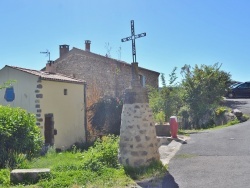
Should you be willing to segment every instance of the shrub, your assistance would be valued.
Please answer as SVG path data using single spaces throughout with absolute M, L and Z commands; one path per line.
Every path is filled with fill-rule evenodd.
M 157 122 L 162 121 L 163 116 L 165 117 L 164 118 L 163 122 L 167 122 L 171 116 L 176 115 L 177 115 L 180 108 L 184 105 L 182 99 L 183 90 L 181 86 L 176 83 L 175 82 L 177 78 L 175 71 L 178 69 L 175 67 L 169 76 L 169 84 L 167 87 L 164 74 L 161 74 L 161 78 L 162 86 L 163 86 L 159 91 L 159 89 L 148 86 L 148 90 L 149 104 L 154 116 L 154 120 Z
M 42 144 L 42 139 L 41 135 L 40 130 L 36 125 L 36 119 L 34 115 L 26 112 L 26 111 L 20 108 L 13 108 L 9 106 L 0 106 L 0 167 L 8 166 L 12 168 L 16 166 L 20 163 L 25 162 L 25 159 L 30 159 L 30 158 L 39 154 Z
M 182 68 L 182 73 L 184 77 L 182 82 L 182 86 L 185 92 L 184 95 L 184 102 L 186 103 L 190 110 L 189 112 L 190 118 L 195 128 L 204 128 L 203 125 L 205 125 L 204 121 L 199 121 L 202 119 L 208 119 L 207 117 L 209 113 L 218 107 L 225 93 L 225 90 L 230 80 L 231 75 L 228 73 L 220 70 L 221 65 L 217 63 L 212 66 L 202 65 L 200 66 L 196 65 L 192 70 L 190 66 L 186 65 Z
M 161 112 L 156 113 L 154 116 L 156 122 L 162 125 L 165 121 L 165 115 L 163 111 L 159 111 Z
M 0 186 L 7 187 L 8 187 L 8 186 L 10 183 L 10 170 L 8 169 L 0 169 Z
M 96 171 L 104 167 L 112 168 L 116 168 L 119 167 L 118 158 L 118 137 L 111 135 L 102 138 L 102 140 L 98 139 L 95 143 L 94 146 L 89 148 L 88 151 L 83 154 L 84 159 L 85 159 L 83 163 L 83 168 L 87 170 L 88 169 L 94 171 Z
M 234 120 L 233 120 L 227 123 L 228 126 L 238 124 L 240 123 L 240 120 L 236 119 Z
M 221 116 L 222 115 L 227 111 L 229 110 L 225 107 L 221 106 L 219 107 L 215 110 L 215 115 L 217 116 Z
M 149 86 L 148 99 L 149 97 L 149 105 L 152 110 L 154 118 L 154 119 L 156 122 L 159 121 L 156 116 L 157 116 L 158 113 L 163 112 L 164 118 L 163 122 L 164 121 L 165 123 L 165 100 L 162 96 L 160 92 L 161 91 L 157 91 L 159 90 L 155 88 Z

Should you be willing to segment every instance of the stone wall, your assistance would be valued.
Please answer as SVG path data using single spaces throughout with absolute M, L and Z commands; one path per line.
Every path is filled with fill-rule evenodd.
M 123 94 L 124 90 L 130 86 L 131 79 L 132 75 L 131 70 L 131 65 L 124 62 L 113 59 L 103 56 L 75 48 L 74 48 L 63 56 L 55 61 L 52 66 L 54 67 L 55 72 L 61 73 L 66 75 L 73 76 L 76 78 L 81 79 L 86 81 L 88 86 L 89 85 L 95 84 L 100 90 L 103 95 L 120 96 Z M 139 68 L 139 74 L 140 74 L 146 77 L 146 84 L 150 85 L 154 87 L 158 87 L 158 79 L 159 73 L 142 68 Z

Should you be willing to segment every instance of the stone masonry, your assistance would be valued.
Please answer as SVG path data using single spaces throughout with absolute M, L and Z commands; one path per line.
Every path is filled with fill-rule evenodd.
M 126 88 L 130 87 L 131 75 L 131 65 L 123 61 L 118 60 L 108 57 L 93 53 L 88 49 L 83 50 L 76 48 L 69 50 L 69 45 L 61 45 L 60 48 L 60 57 L 52 63 L 49 63 L 50 67 L 46 66 L 51 70 L 49 71 L 60 73 L 65 75 L 72 76 L 78 79 L 86 80 L 88 86 L 95 85 L 102 94 L 115 97 L 119 97 L 123 95 Z M 154 71 L 139 67 L 139 74 L 145 76 L 145 84 L 154 87 L 158 88 L 158 79 L 159 73 Z M 91 95 L 91 90 L 87 90 L 87 96 Z M 70 51 L 64 51 L 65 48 Z
M 118 158 L 120 163 L 126 166 L 136 167 L 149 165 L 152 161 L 160 159 L 158 148 L 158 144 L 157 140 L 155 127 L 154 125 L 152 112 L 149 107 L 147 94 L 147 90 L 140 86 L 137 75 L 138 71 L 138 63 L 132 63 L 134 67 L 133 69 L 134 73 L 131 85 L 133 87 L 125 90 L 125 99 L 122 112 L 121 121 L 120 139 L 119 148 L 119 154 Z

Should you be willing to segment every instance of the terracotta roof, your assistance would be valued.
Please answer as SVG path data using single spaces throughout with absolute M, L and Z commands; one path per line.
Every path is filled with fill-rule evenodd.
M 10 67 L 15 69 L 18 70 L 34 75 L 39 77 L 43 80 L 48 80 L 55 81 L 66 82 L 77 83 L 81 84 L 85 83 L 85 81 L 78 79 L 74 78 L 64 75 L 57 73 L 55 73 L 43 71 L 28 69 L 19 67 L 11 66 L 6 65 L 6 67 Z

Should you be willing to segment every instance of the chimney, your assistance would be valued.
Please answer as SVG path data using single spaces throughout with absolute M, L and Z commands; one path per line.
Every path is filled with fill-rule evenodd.
M 91 41 L 89 40 L 85 40 L 85 51 L 91 52 L 90 51 L 90 47 Z
M 53 73 L 55 72 L 54 61 L 49 60 L 46 65 L 46 70 L 44 71 L 48 72 Z
M 60 55 L 59 57 L 61 57 L 68 52 L 69 52 L 69 45 L 63 44 L 65 45 L 59 45 L 59 49 Z

